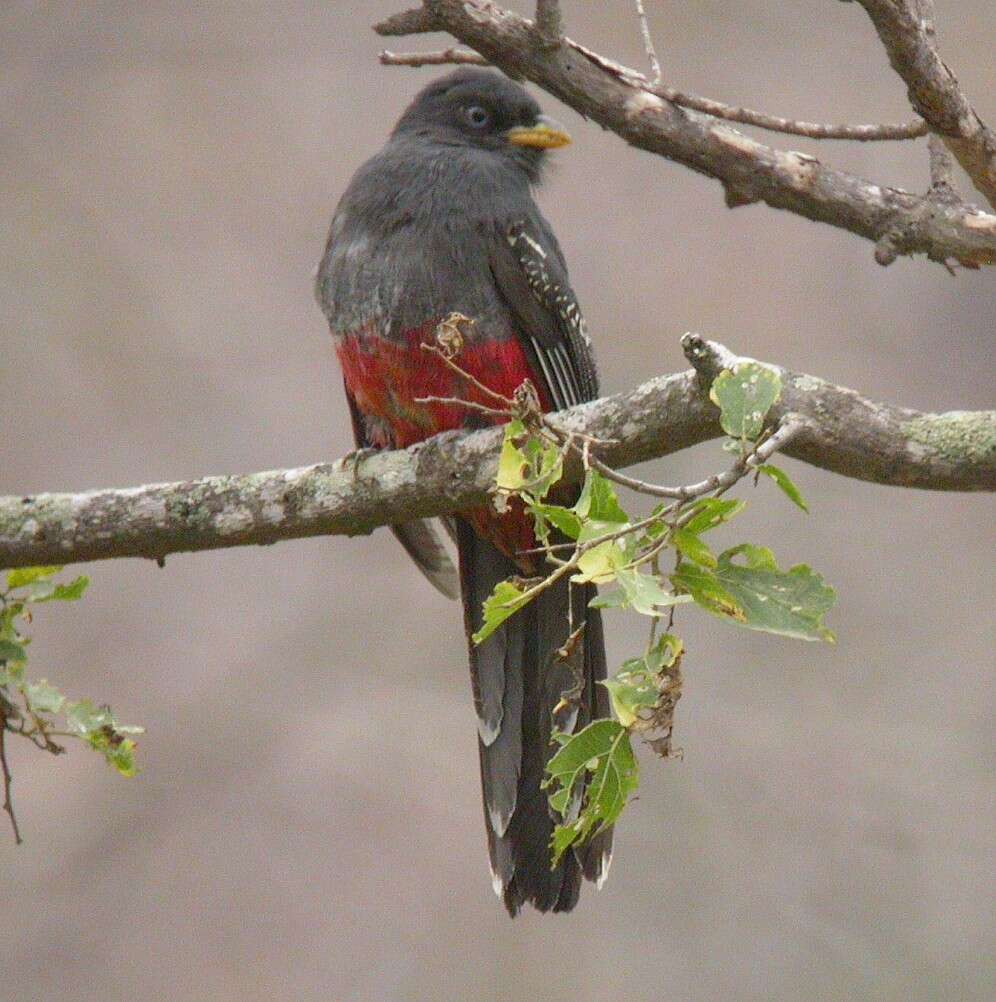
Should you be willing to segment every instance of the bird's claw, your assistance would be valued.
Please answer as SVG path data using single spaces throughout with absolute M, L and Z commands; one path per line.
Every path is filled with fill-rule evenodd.
M 349 468 L 354 479 L 358 477 L 360 463 L 365 459 L 378 452 L 379 450 L 373 447 L 362 447 L 353 450 L 346 454 L 340 461 L 341 465 L 343 469 Z

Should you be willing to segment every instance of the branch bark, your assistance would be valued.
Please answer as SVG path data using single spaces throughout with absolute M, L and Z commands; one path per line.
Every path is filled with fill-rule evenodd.
M 941 58 L 934 42 L 933 0 L 858 0 L 869 16 L 885 48 L 893 68 L 906 84 L 910 102 L 915 111 L 923 117 L 933 132 L 939 135 L 990 205 L 996 209 L 996 133 L 983 122 L 964 93 L 955 75 Z
M 600 56 L 566 37 L 558 47 L 545 45 L 529 21 L 486 0 L 425 0 L 424 8 L 385 20 L 374 29 L 384 36 L 444 30 L 513 77 L 529 79 L 579 112 L 613 131 L 634 146 L 666 157 L 722 182 L 729 207 L 759 202 L 850 231 L 878 244 L 887 239 L 890 253 L 877 255 L 882 264 L 900 255 L 924 254 L 939 263 L 952 259 L 970 267 L 996 263 L 996 216 L 959 204 L 946 204 L 829 168 L 808 154 L 778 150 L 751 139 L 712 116 L 678 106 L 655 93 L 648 80 L 637 71 Z
M 167 554 L 255 544 L 319 535 L 358 535 L 395 522 L 447 514 L 485 503 L 494 480 L 502 432 L 496 428 L 470 433 L 446 433 L 404 451 L 383 452 L 352 462 L 86 493 L 0 498 L 0 567 L 58 564 L 130 556 L 162 560 Z M 783 453 L 835 473 L 887 485 L 967 491 L 996 489 L 996 412 L 954 412 L 930 414 L 866 400 L 854 391 L 777 367 L 783 382 L 782 395 L 769 414 L 773 424 L 789 420 L 802 425 Z M 740 359 L 719 345 L 689 334 L 682 341 L 693 370 L 653 379 L 634 390 L 575 407 L 556 416 L 561 427 L 613 442 L 599 449 L 599 459 L 617 468 L 659 457 L 722 435 L 716 407 L 708 400 L 708 387 L 719 372 Z M 579 463 L 566 471 L 568 481 L 580 480 Z

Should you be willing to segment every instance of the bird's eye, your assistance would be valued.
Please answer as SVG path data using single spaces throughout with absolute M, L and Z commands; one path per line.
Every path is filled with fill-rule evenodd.
M 466 119 L 473 128 L 481 128 L 487 125 L 490 120 L 490 116 L 486 110 L 479 106 L 471 106 L 465 110 Z

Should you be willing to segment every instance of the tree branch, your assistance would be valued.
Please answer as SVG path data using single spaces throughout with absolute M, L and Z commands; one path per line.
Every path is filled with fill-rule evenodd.
M 878 244 L 888 234 L 892 257 L 922 253 L 939 262 L 954 259 L 969 267 L 996 263 L 996 216 L 959 204 L 943 205 L 912 193 L 876 184 L 846 172 L 833 170 L 807 154 L 774 149 L 741 134 L 710 115 L 679 107 L 655 94 L 643 74 L 598 55 L 566 37 L 556 49 L 541 44 L 530 21 L 485 0 L 425 0 L 423 31 L 446 31 L 510 75 L 531 80 L 585 116 L 615 132 L 632 145 L 663 156 L 722 182 L 730 207 L 760 202 L 850 231 Z M 383 35 L 410 34 L 393 17 L 375 27 Z
M 60 564 L 127 556 L 161 559 L 170 554 L 322 535 L 356 535 L 393 522 L 447 514 L 485 503 L 493 484 L 502 435 L 500 427 L 469 433 L 445 433 L 403 451 L 382 452 L 359 460 L 294 469 L 95 492 L 0 498 L 0 567 Z M 839 474 L 887 485 L 968 491 L 996 489 L 996 412 L 925 413 L 866 400 L 855 391 L 776 367 L 783 381 L 782 395 L 769 414 L 774 424 L 791 422 L 795 430 L 783 453 Z M 708 400 L 708 387 L 718 372 L 740 360 L 721 346 L 688 333 L 681 342 L 695 370 L 656 378 L 631 391 L 584 404 L 556 415 L 559 428 L 605 441 L 598 451 L 600 460 L 617 468 L 663 456 L 721 435 L 717 408 Z M 581 463 L 575 461 L 564 473 L 568 483 L 581 480 Z
M 537 0 L 536 4 L 535 25 L 545 45 L 558 45 L 562 36 L 562 16 L 558 0 Z
M 649 88 L 653 93 L 674 104 L 700 111 L 715 117 L 772 131 L 819 140 L 831 139 L 863 142 L 909 140 L 928 135 L 928 124 L 921 119 L 903 123 L 817 123 L 777 116 L 740 106 L 735 106 L 686 92 L 658 83 Z M 397 52 L 382 50 L 378 58 L 382 65 L 418 68 L 425 66 L 448 65 L 466 65 L 491 66 L 489 62 L 477 52 L 450 47 L 446 49 L 426 52 Z
M 964 94 L 955 75 L 938 54 L 934 39 L 933 1 L 927 0 L 858 0 L 869 16 L 887 52 L 892 67 L 906 83 L 911 106 L 941 138 L 992 207 L 996 209 L 996 133 L 983 122 Z

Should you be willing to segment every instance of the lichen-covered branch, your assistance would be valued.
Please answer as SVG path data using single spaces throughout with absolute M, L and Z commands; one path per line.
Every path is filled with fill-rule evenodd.
M 634 146 L 663 156 L 722 182 L 730 207 L 760 202 L 853 232 L 878 244 L 887 238 L 889 252 L 876 257 L 883 264 L 900 255 L 924 254 L 940 263 L 951 259 L 971 267 L 996 264 L 996 216 L 958 203 L 944 203 L 832 169 L 808 154 L 778 150 L 747 137 L 711 115 L 680 107 L 654 92 L 651 82 L 637 71 L 614 62 L 565 37 L 557 47 L 546 44 L 529 20 L 484 0 L 425 0 L 423 7 L 388 19 L 375 27 L 380 34 L 392 36 L 443 30 L 510 75 L 534 82 L 583 115 L 613 131 Z
M 501 428 L 467 433 L 445 433 L 404 451 L 390 451 L 333 464 L 114 490 L 0 498 L 0 567 L 60 564 L 127 556 L 161 559 L 172 553 L 273 542 L 317 535 L 354 535 L 403 520 L 447 514 L 485 502 L 493 484 L 502 435 Z M 967 491 L 996 489 L 996 412 L 925 413 L 868 401 L 852 390 L 780 368 L 782 395 L 769 414 L 773 423 L 802 422 L 783 453 L 839 474 L 888 485 Z M 690 334 L 682 342 L 694 370 L 650 380 L 634 390 L 577 406 L 556 416 L 559 427 L 607 442 L 597 450 L 601 461 L 617 468 L 663 456 L 721 435 L 717 409 L 709 400 L 708 389 L 715 374 L 739 360 L 723 347 Z M 580 462 L 566 470 L 567 481 L 581 479 Z
M 979 192 L 996 208 L 996 133 L 983 122 L 964 93 L 954 73 L 941 58 L 934 43 L 933 0 L 858 0 L 869 16 L 885 48 L 892 66 L 906 84 L 910 102 L 915 111 L 923 117 L 933 132 L 939 135 L 966 172 Z

